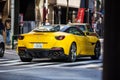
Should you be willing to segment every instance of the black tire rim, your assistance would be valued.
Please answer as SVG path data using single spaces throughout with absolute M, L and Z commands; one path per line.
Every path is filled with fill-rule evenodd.
M 3 55 L 4 54 L 4 50 L 1 46 L 0 49 L 0 56 L 2 54 Z
M 95 49 L 95 56 L 98 58 L 100 55 L 100 49 L 101 51 L 100 43 L 97 43 Z
M 75 44 L 72 44 L 71 47 L 70 51 L 71 57 L 71 61 L 75 61 L 76 59 L 76 48 Z

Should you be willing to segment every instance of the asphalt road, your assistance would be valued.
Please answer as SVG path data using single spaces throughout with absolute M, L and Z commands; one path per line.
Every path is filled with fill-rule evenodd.
M 21 62 L 15 50 L 6 50 L 5 52 L 5 56 L 2 58 L 0 58 L 0 80 L 102 80 L 102 55 L 100 59 L 101 60 L 90 60 L 92 59 L 85 57 L 87 58 L 81 58 L 77 60 L 78 61 L 72 63 L 70 62 L 66 62 L 62 60 L 54 60 L 54 61 L 47 58 L 39 59 L 33 59 L 33 61 L 31 62 Z
M 17 70 L 4 72 L 0 72 L 0 79 L 3 80 L 102 80 L 101 77 L 102 79 L 101 74 L 102 74 L 101 71 L 98 71 L 94 69 L 88 69 L 76 68 L 72 69 L 74 68 L 70 68 L 54 67 L 41 67 L 37 66 L 39 67 L 28 68 L 20 70 L 21 69 Z
M 87 57 L 85 58 L 81 58 L 77 60 L 78 61 L 72 63 L 63 61 L 64 60 L 54 60 L 54 61 L 47 58 L 35 59 L 34 58 L 32 62 L 21 62 L 18 55 L 17 56 L 16 50 L 6 49 L 5 54 L 3 58 L 0 58 L 0 80 L 102 80 L 102 62 L 103 58 L 102 56 L 104 51 L 103 50 L 103 39 L 100 39 L 101 43 L 101 55 L 100 60 L 91 60 L 91 59 Z

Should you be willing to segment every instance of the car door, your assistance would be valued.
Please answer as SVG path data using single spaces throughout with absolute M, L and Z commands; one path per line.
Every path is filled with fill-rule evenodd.
M 78 29 L 80 28 L 75 27 L 71 27 L 66 31 L 69 33 L 74 34 L 75 38 L 75 41 L 77 45 L 77 53 L 80 54 L 84 55 L 89 54 L 91 43 L 90 45 L 89 38 L 86 36 L 85 35 L 81 30 Z

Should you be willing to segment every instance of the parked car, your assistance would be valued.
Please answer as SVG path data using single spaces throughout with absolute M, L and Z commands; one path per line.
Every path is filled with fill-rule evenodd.
M 33 58 L 43 58 L 45 57 L 53 59 L 57 59 L 62 58 L 66 59 L 66 61 L 68 61 L 75 62 L 78 57 L 82 57 L 87 56 L 92 58 L 90 59 L 99 59 L 100 53 L 100 49 L 101 47 L 99 39 L 95 36 L 85 36 L 84 32 L 81 31 L 80 28 L 76 27 L 72 26 L 74 27 L 65 26 L 61 28 L 59 25 L 54 26 L 50 25 L 45 25 L 37 27 L 30 32 L 22 34 L 21 33 L 18 37 L 18 41 L 17 52 L 22 62 L 28 62 L 32 61 Z
M 3 40 L 3 35 L 0 34 L 0 57 L 3 57 L 4 55 L 5 47 L 4 38 Z
M 91 27 L 89 23 L 71 23 L 67 24 L 70 26 L 74 26 L 78 27 L 87 35 L 91 36 L 95 36 L 99 37 L 99 35 L 95 32 L 94 31 L 92 27 Z

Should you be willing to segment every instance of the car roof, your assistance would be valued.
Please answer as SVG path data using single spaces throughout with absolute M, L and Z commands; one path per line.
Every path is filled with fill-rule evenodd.
M 67 25 L 89 25 L 89 23 L 70 23 Z
M 78 27 L 66 25 L 62 27 L 61 27 L 60 31 L 64 32 L 65 30 L 71 27 L 76 28 L 80 30 Z M 82 30 L 81 29 L 81 31 L 82 31 Z

